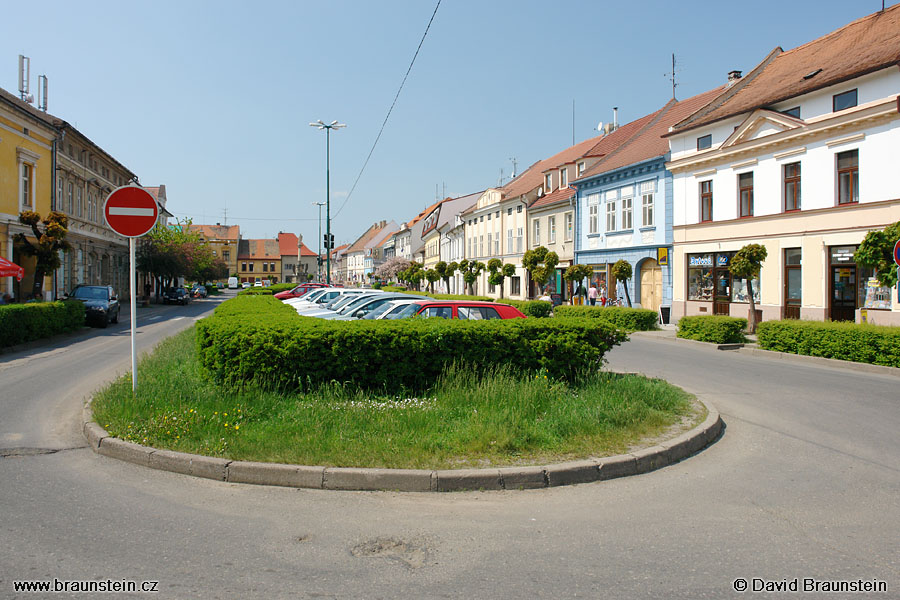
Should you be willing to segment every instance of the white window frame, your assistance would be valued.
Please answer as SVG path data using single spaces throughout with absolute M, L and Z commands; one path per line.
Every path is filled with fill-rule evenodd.
M 513 253 L 513 229 L 509 228 L 507 231 L 507 242 L 506 253 L 509 254 Z
M 548 244 L 556 244 L 556 229 L 555 216 L 548 216 Z
M 516 249 L 517 253 L 522 253 L 523 251 L 524 240 L 523 231 L 523 227 L 518 227 L 517 232 Z
M 655 226 L 655 203 L 656 181 L 647 181 L 640 184 L 640 192 L 642 200 L 642 227 L 651 227 Z
M 568 176 L 566 167 L 559 170 L 560 189 L 564 188 L 568 186 Z
M 536 246 L 540 245 L 540 219 L 535 219 L 532 221 L 533 225 L 533 234 L 532 245 Z
M 586 162 L 584 161 L 580 161 L 582 162 L 577 163 L 577 175 L 578 177 L 582 176 L 585 171 L 586 166 Z
M 565 213 L 564 219 L 565 227 L 565 241 L 570 241 L 573 239 L 574 231 L 574 213 L 570 212 Z
M 616 215 L 617 207 L 617 202 L 614 200 L 607 200 L 606 219 L 606 232 L 612 232 L 617 231 L 616 227 L 617 223 Z
M 622 214 L 621 225 L 621 230 L 629 230 L 633 229 L 633 196 L 628 195 L 621 198 L 621 210 Z
M 19 211 L 28 210 L 36 210 L 36 196 L 37 164 L 40 157 L 39 155 L 25 148 L 17 148 L 17 167 L 18 201 Z
M 548 172 L 545 176 L 545 192 L 549 194 L 552 190 L 552 174 Z

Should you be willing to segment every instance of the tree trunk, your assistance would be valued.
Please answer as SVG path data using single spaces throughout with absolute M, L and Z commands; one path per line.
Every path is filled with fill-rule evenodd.
M 34 278 L 33 287 L 32 298 L 36 297 L 39 299 L 41 298 L 44 278 L 44 271 L 38 267 L 36 267 Z
M 500 289 L 500 299 L 503 299 L 504 297 L 504 284 L 502 279 L 499 285 Z
M 628 306 L 630 309 L 632 306 L 632 302 L 631 302 L 629 293 L 628 288 L 627 281 L 623 280 L 623 286 L 625 293 Z
M 755 304 L 752 285 L 752 281 L 749 277 L 747 280 L 750 306 L 750 312 L 748 316 L 748 332 L 751 334 L 755 334 L 757 325 L 756 320 L 756 315 Z

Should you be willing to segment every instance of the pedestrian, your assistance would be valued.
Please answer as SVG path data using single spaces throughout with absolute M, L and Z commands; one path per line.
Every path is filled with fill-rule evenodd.
M 597 299 L 598 295 L 598 291 L 596 285 L 591 281 L 590 287 L 588 291 L 588 297 L 591 306 L 595 306 Z
M 0 299 L 0 305 L 5 305 L 12 304 L 13 300 L 9 293 L 4 293 Z
M 601 306 L 606 306 L 607 300 L 607 289 L 605 285 L 606 284 L 601 283 L 600 292 L 600 298 Z
M 575 296 L 574 300 L 576 305 L 580 305 L 583 303 L 583 299 L 586 294 L 585 290 L 581 281 L 579 283 L 575 291 Z

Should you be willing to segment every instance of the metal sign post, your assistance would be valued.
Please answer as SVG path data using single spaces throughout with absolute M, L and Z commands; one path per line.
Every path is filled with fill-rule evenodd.
M 129 240 L 129 267 L 130 271 L 129 275 L 130 295 L 131 360 L 132 364 L 132 383 L 133 395 L 136 391 L 137 377 L 136 338 L 136 254 L 136 238 L 131 237 Z

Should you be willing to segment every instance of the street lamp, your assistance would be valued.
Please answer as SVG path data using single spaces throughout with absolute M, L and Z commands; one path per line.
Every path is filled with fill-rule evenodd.
M 330 268 L 331 248 L 330 213 L 330 131 L 333 129 L 339 129 L 347 126 L 335 120 L 328 124 L 324 123 L 321 119 L 316 122 L 309 123 L 310 126 L 315 127 L 320 130 L 326 130 L 326 240 L 327 240 L 326 247 L 326 283 L 331 284 L 331 272 Z
M 319 210 L 318 223 L 319 230 L 318 231 L 318 236 L 319 242 L 317 260 L 317 280 L 321 282 L 321 248 L 323 239 L 321 229 L 321 208 L 327 203 L 321 202 L 314 202 L 311 204 L 318 206 Z

